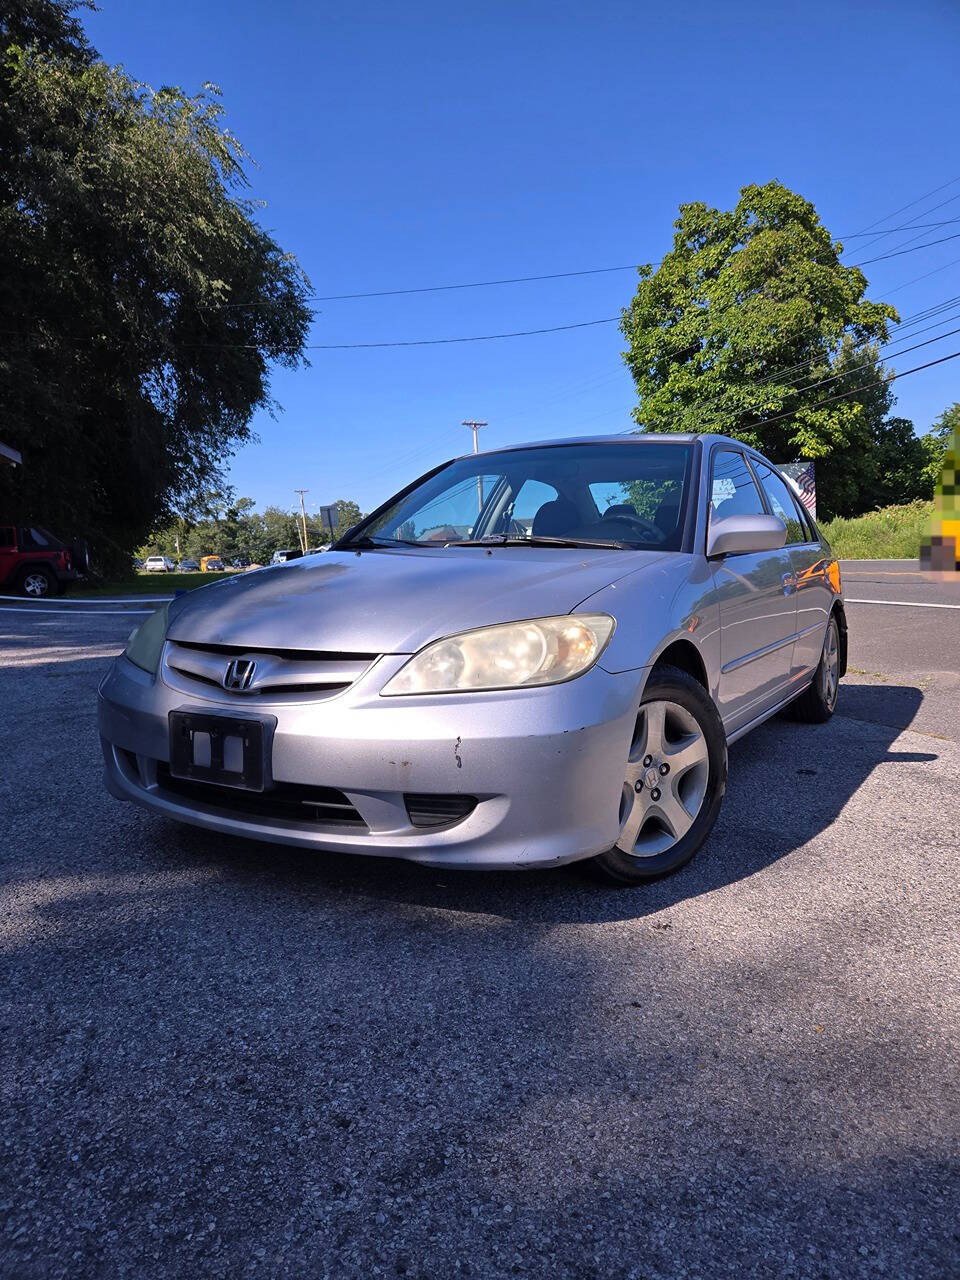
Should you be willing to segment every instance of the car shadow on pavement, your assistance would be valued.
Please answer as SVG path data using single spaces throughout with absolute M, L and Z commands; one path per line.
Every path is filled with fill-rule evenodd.
M 710 843 L 683 873 L 637 890 L 591 884 L 575 871 L 458 874 L 369 858 L 334 857 L 211 835 L 112 801 L 102 790 L 90 706 L 97 664 L 55 664 L 22 693 L 0 672 L 25 771 L 37 780 L 0 796 L 9 819 L 0 1048 L 7 1147 L 0 1169 L 0 1274 L 14 1276 L 273 1276 L 556 1277 L 669 1280 L 679 1275 L 916 1280 L 950 1274 L 956 1169 L 947 1132 L 947 1029 L 938 1030 L 949 975 L 932 937 L 916 849 L 887 872 L 880 901 L 865 905 L 861 885 L 834 877 L 812 901 L 824 859 L 842 855 L 849 832 L 809 849 L 879 769 L 921 769 L 935 754 L 892 746 L 923 698 L 919 689 L 843 690 L 843 714 L 824 727 L 773 721 L 732 749 L 728 803 Z M 710 909 L 642 919 L 733 884 L 739 888 Z M 811 858 L 788 883 L 765 884 L 760 875 L 791 854 Z
M 708 842 L 688 866 L 677 873 L 637 888 L 611 887 L 595 880 L 586 868 L 575 864 L 555 869 L 514 872 L 435 869 L 392 859 L 318 853 L 224 837 L 216 839 L 216 860 L 223 874 L 265 873 L 289 883 L 290 892 L 344 890 L 367 898 L 544 924 L 638 919 L 751 876 L 799 849 L 829 829 L 852 796 L 878 766 L 935 761 L 937 753 L 893 751 L 891 745 L 912 722 L 924 697 L 919 687 L 843 685 L 839 712 L 825 725 L 800 724 L 784 716 L 773 719 L 731 747 L 727 793 L 720 819 Z M 209 859 L 213 843 L 209 834 L 196 829 L 162 824 L 184 853 Z

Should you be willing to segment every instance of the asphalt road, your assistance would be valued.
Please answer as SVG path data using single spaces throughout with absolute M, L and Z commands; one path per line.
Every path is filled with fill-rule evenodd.
M 20 616 L 6 602 L 0 616 L 0 704 L 4 765 L 0 779 L 0 1089 L 0 1274 L 7 1280 L 64 1277 L 562 1277 L 651 1280 L 685 1277 L 948 1277 L 960 1275 L 958 1127 L 958 852 L 960 837 L 960 611 L 850 604 L 852 671 L 833 721 L 817 728 L 778 718 L 732 748 L 727 804 L 711 842 L 682 874 L 639 891 L 598 888 L 575 872 L 456 875 L 370 859 L 324 858 L 181 829 L 111 799 L 102 791 L 93 710 L 96 683 L 132 624 L 123 616 Z M 952 584 L 888 578 L 846 567 L 848 596 L 950 603 Z

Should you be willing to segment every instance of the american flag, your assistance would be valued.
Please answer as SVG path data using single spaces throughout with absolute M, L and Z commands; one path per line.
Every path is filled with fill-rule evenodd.
M 790 480 L 802 503 L 814 519 L 816 518 L 816 499 L 815 466 L 814 461 L 799 461 L 780 465 L 781 472 Z

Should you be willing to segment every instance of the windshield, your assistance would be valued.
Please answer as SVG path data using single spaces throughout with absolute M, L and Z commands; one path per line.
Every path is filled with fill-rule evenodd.
M 641 549 L 680 550 L 689 482 L 691 445 L 685 442 L 640 442 L 575 444 L 518 449 L 456 460 L 388 504 L 348 536 L 340 545 L 418 545 L 484 542 L 539 545 L 602 545 Z

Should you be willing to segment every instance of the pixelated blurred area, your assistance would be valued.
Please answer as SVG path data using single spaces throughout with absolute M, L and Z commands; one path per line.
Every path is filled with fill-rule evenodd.
M 960 572 L 960 431 L 954 431 L 946 451 L 942 476 L 937 488 L 934 503 L 933 530 L 919 552 L 921 565 L 932 570 L 951 572 Z
M 933 535 L 921 546 L 920 559 L 922 567 L 935 571 L 947 572 L 951 571 L 960 572 L 960 540 L 956 537 Z

